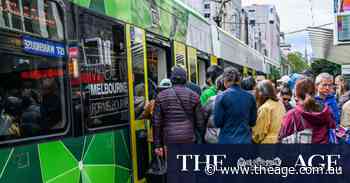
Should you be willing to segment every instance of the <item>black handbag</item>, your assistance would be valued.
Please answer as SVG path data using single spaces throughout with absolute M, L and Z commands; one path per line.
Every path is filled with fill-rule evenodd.
M 150 166 L 146 173 L 146 179 L 148 183 L 166 183 L 167 165 L 167 163 L 164 157 L 162 157 L 155 155 L 151 162 Z

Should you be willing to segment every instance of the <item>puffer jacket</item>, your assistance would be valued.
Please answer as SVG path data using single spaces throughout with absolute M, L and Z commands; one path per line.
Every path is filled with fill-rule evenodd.
M 199 131 L 202 137 L 204 133 L 204 122 L 200 104 L 199 97 L 196 93 L 187 88 L 182 85 L 178 85 L 173 88 L 168 89 L 161 92 L 157 97 L 155 103 L 155 109 L 153 125 L 154 139 L 154 143 L 155 147 L 160 147 L 164 145 L 176 143 L 194 143 L 196 139 L 195 130 Z

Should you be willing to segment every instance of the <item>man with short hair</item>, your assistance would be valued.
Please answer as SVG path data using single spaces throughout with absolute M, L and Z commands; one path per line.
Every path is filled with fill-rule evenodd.
M 316 97 L 315 98 L 318 103 L 322 105 L 327 105 L 331 108 L 333 120 L 334 119 L 336 122 L 338 126 L 340 122 L 340 115 L 335 95 L 332 93 L 333 81 L 333 76 L 327 73 L 320 73 L 316 78 L 315 82 L 317 93 Z
M 255 126 L 256 121 L 257 117 L 257 107 L 255 97 L 251 94 L 245 91 L 240 88 L 240 80 L 241 75 L 237 69 L 232 67 L 229 67 L 224 70 L 223 79 L 224 77 L 224 85 L 226 89 L 222 94 L 217 97 L 214 109 L 214 122 L 216 127 L 221 128 L 219 139 L 219 144 L 252 144 L 252 138 L 251 127 Z
M 208 88 L 203 91 L 201 97 L 200 95 L 200 100 L 203 107 L 206 103 L 207 103 L 209 98 L 216 95 L 217 93 L 216 83 L 215 83 L 217 78 L 223 73 L 223 69 L 220 66 L 216 65 L 211 65 L 207 70 L 206 76 L 207 78 L 207 83 L 209 86 L 209 88 Z

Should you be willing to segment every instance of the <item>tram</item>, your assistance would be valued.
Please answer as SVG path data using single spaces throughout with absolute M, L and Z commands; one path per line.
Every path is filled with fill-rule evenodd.
M 37 183 L 90 183 L 101 182 L 105 183 L 146 182 L 145 173 L 152 155 L 149 140 L 151 133 L 150 122 L 141 118 L 145 102 L 155 98 L 156 94 L 156 87 L 163 78 L 169 78 L 171 67 L 176 64 L 180 64 L 187 68 L 189 80 L 201 86 L 205 84 L 205 70 L 212 64 L 219 64 L 225 67 L 229 65 L 236 67 L 246 74 L 265 73 L 265 57 L 205 20 L 202 16 L 189 8 L 178 0 L 19 0 L 0 0 L 0 166 L 0 183 L 16 182 Z

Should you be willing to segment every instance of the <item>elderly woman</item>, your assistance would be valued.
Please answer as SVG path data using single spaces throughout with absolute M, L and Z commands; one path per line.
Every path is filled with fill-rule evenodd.
M 265 80 L 257 84 L 256 90 L 256 97 L 259 108 L 258 110 L 258 114 L 257 118 L 256 125 L 253 129 L 253 142 L 260 144 L 273 144 L 278 142 L 278 137 L 279 131 L 281 127 L 281 122 L 286 111 L 282 103 L 280 103 L 277 96 L 276 97 L 276 92 L 270 80 Z

